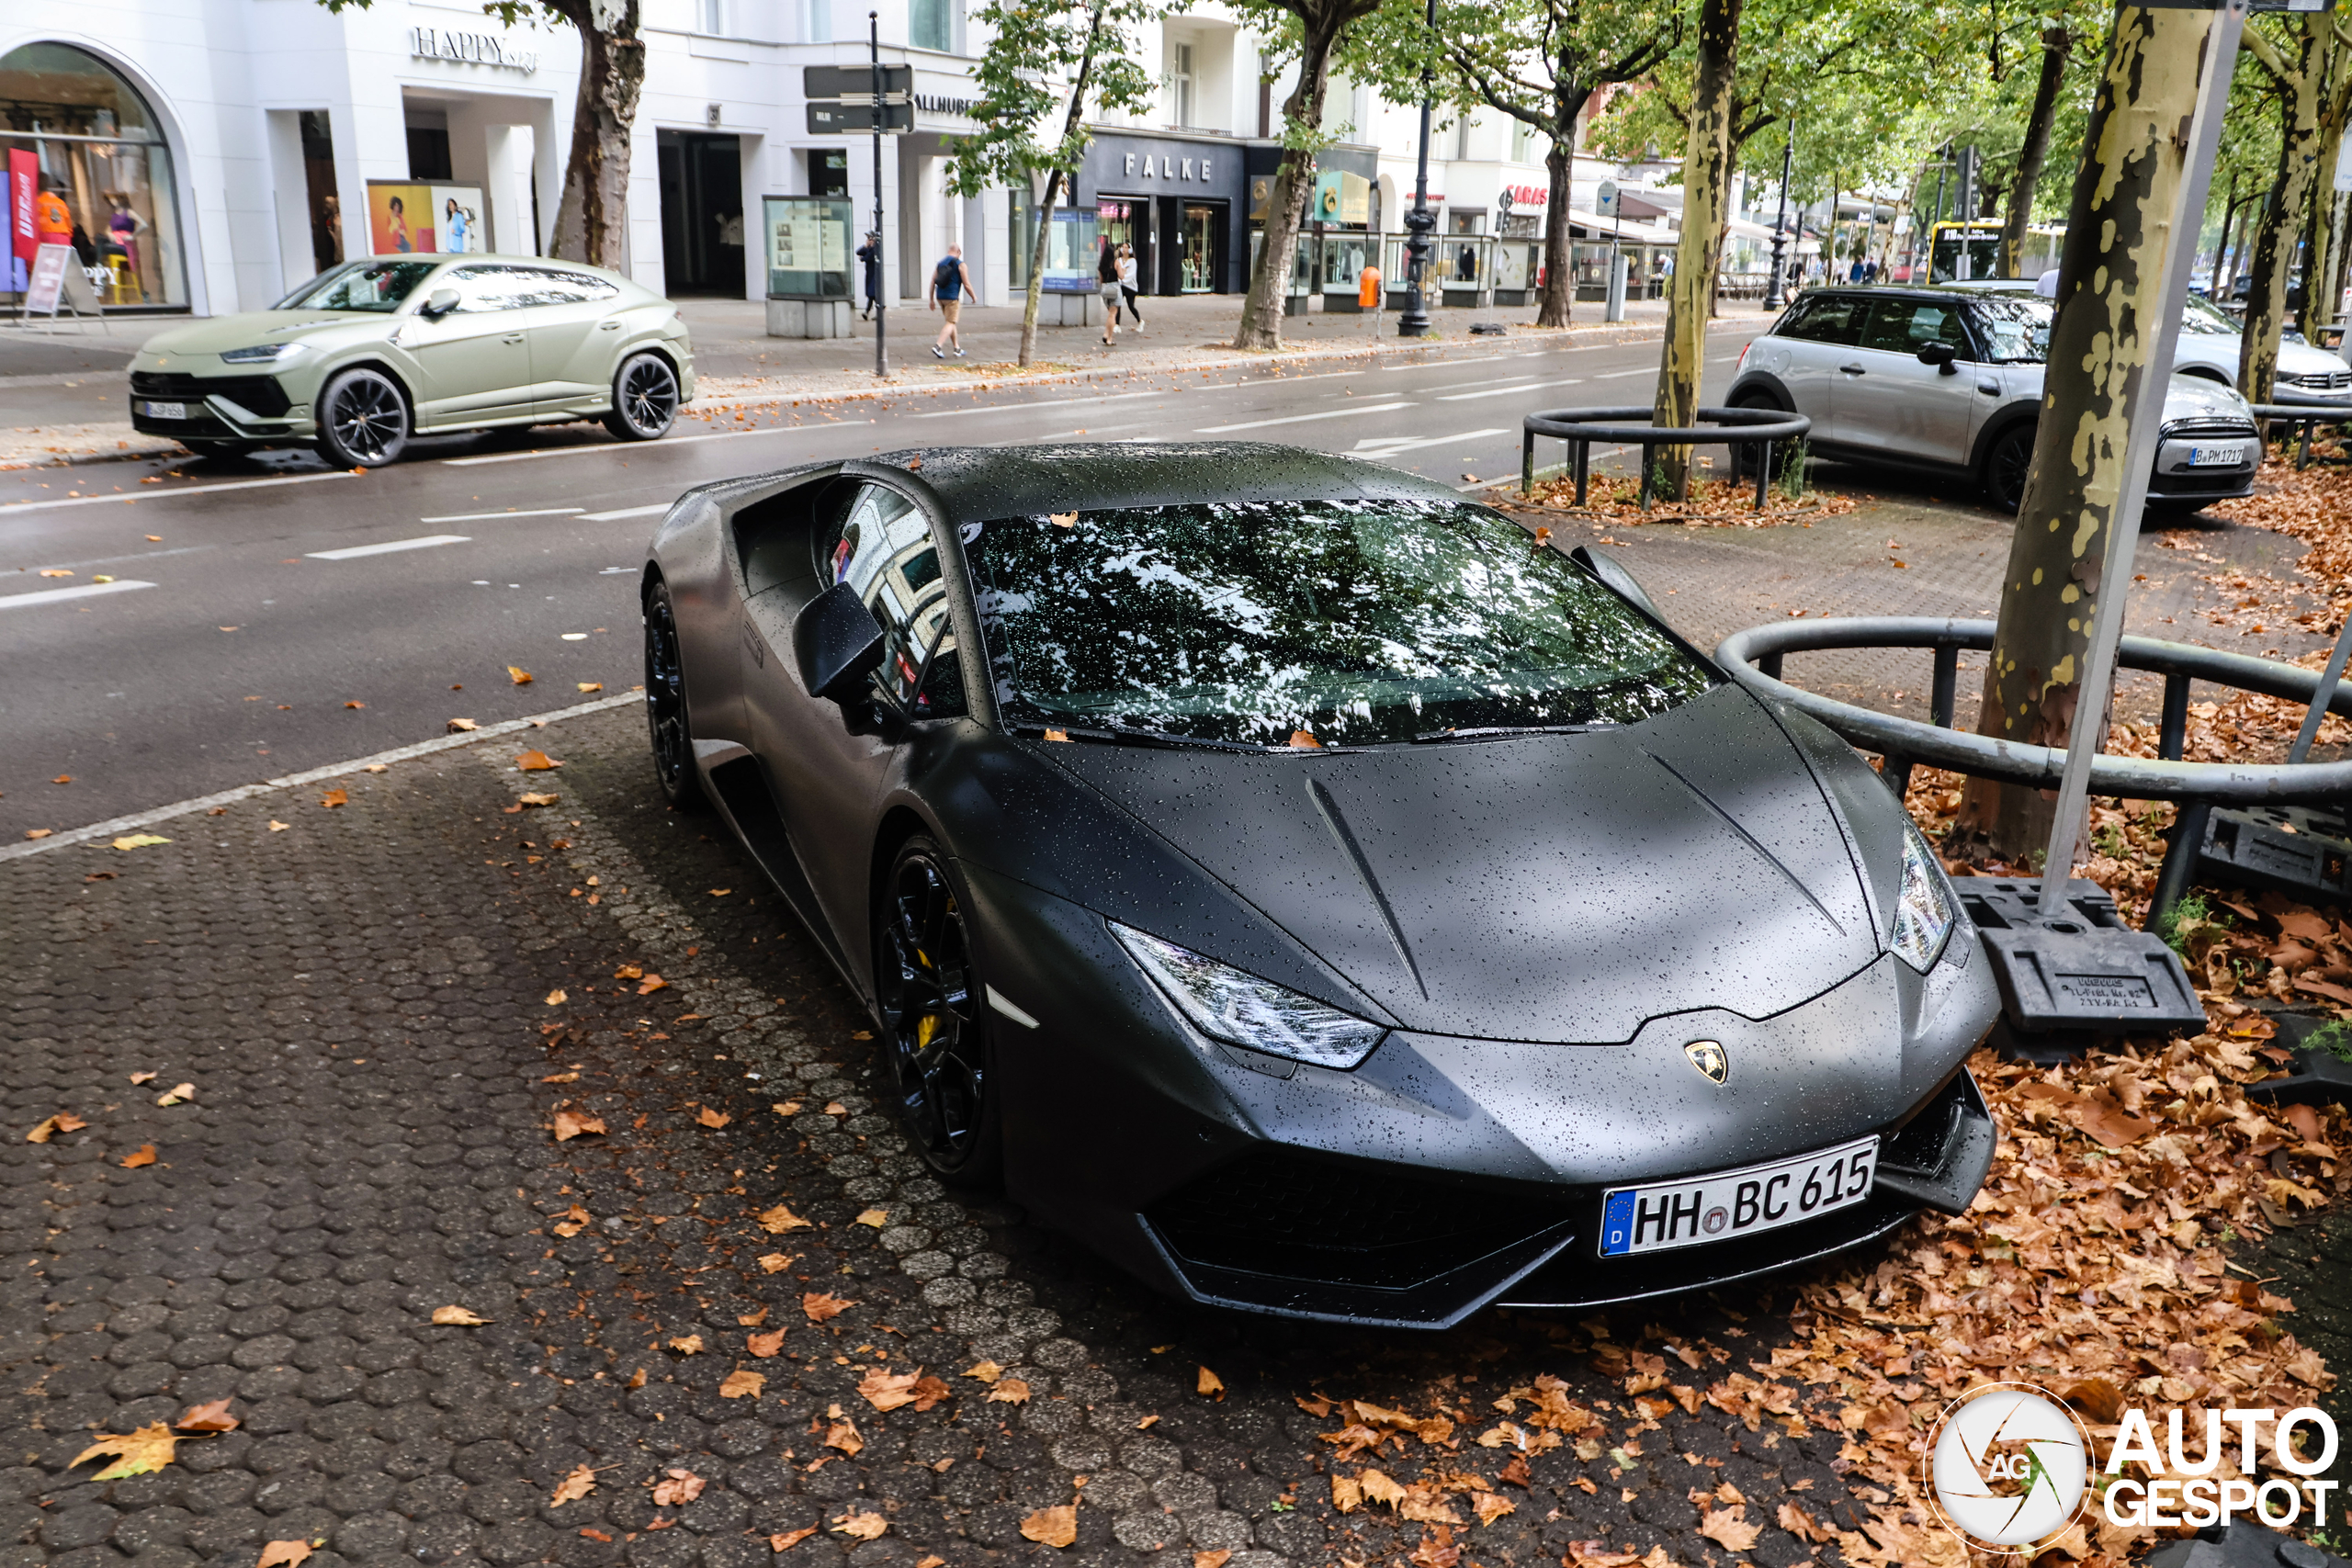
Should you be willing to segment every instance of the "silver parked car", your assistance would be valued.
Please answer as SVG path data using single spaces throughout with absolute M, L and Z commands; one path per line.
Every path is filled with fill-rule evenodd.
M 2021 502 L 2040 410 L 2053 304 L 2028 291 L 1927 288 L 1826 288 L 1807 293 L 1745 349 L 1727 400 L 1731 405 L 1802 412 L 1813 421 L 1810 449 L 1817 455 L 1972 476 L 1996 510 L 2014 513 Z M 2248 494 L 2263 452 L 2256 424 L 2245 401 L 2228 386 L 2195 374 L 2176 372 L 2167 389 L 2161 443 L 2148 494 L 2151 510 L 2187 513 L 2215 501 Z
M 2174 371 L 2235 386 L 2239 374 L 2243 323 L 2204 297 L 2191 295 L 2186 299 L 2174 358 Z M 2352 404 L 2352 366 L 2340 356 L 2312 345 L 2297 333 L 2283 333 L 2278 351 L 2273 396 L 2291 402 L 2322 399 Z M 1951 283 L 1952 288 L 2031 296 L 2037 293 L 2036 284 L 2012 279 Z

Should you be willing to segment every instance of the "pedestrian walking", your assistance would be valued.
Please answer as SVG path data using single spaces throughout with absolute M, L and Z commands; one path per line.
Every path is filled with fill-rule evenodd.
M 1118 270 L 1120 288 L 1127 312 L 1133 318 L 1137 334 L 1144 335 L 1144 323 L 1136 306 L 1139 291 L 1137 287 L 1138 266 L 1131 243 L 1120 246 Z
M 869 320 L 874 310 L 878 308 L 881 285 L 881 254 L 879 231 L 869 231 L 865 236 L 865 243 L 855 251 L 855 257 L 863 265 L 863 281 L 865 301 L 860 320 Z
M 944 358 L 951 344 L 955 358 L 967 357 L 967 352 L 961 347 L 958 324 L 963 300 L 975 293 L 959 244 L 950 244 L 946 254 L 935 265 L 927 295 L 928 308 L 939 310 L 944 321 L 931 351 L 936 358 Z
M 1098 259 L 1098 292 L 1105 312 L 1104 333 L 1101 340 L 1105 346 L 1114 346 L 1122 300 L 1117 249 L 1114 242 L 1106 237 L 1102 243 Z

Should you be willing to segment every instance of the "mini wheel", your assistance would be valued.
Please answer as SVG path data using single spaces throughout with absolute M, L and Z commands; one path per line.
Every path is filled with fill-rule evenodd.
M 2030 466 L 2037 426 L 2030 423 L 2016 424 L 1997 436 L 1984 457 L 1979 480 L 1988 506 L 2001 513 L 2014 515 L 2021 507 Z
M 678 380 L 670 365 L 658 355 L 639 352 L 624 361 L 615 378 L 613 408 L 604 418 L 605 425 L 619 440 L 646 441 L 657 439 L 672 429 L 680 402 Z
M 409 404 L 399 386 L 387 376 L 373 369 L 355 368 L 334 378 L 317 400 L 317 448 L 323 460 L 337 468 L 380 467 L 397 460 L 411 435 Z

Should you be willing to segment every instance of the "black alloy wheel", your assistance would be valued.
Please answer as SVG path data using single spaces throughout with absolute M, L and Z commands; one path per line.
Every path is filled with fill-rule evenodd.
M 344 372 L 328 385 L 317 402 L 317 447 L 323 460 L 337 468 L 380 467 L 397 460 L 410 436 L 410 417 L 407 402 L 399 387 L 389 377 L 371 369 L 360 368 Z
M 1763 448 L 1756 445 L 1742 445 L 1733 449 L 1733 468 L 1736 480 L 1752 480 L 1756 475 L 1758 457 Z M 1732 407 L 1783 414 L 1788 412 L 1772 396 L 1761 392 L 1754 392 L 1742 396 Z M 1773 479 L 1778 481 L 1796 443 L 1786 441 L 1772 443 L 1771 471 Z
M 2002 514 L 2014 515 L 2021 508 L 2037 429 L 2030 422 L 2012 426 L 1995 440 L 1984 461 L 1981 483 L 1987 505 Z
M 876 914 L 877 994 L 889 1045 L 901 1121 L 928 1167 L 944 1178 L 972 1184 L 994 1179 L 1001 1162 L 1000 1115 L 989 1088 L 984 990 L 971 959 L 962 901 L 948 874 L 945 856 L 931 840 L 919 834 L 901 847 L 892 865 Z
M 666 800 L 674 807 L 690 810 L 701 805 L 703 798 L 695 762 L 675 615 L 666 583 L 657 583 L 647 598 L 644 610 L 646 706 L 658 783 Z
M 657 439 L 672 429 L 679 405 L 679 383 L 669 364 L 657 355 L 640 352 L 626 360 L 616 376 L 613 410 L 604 418 L 607 429 L 618 439 L 643 441 Z

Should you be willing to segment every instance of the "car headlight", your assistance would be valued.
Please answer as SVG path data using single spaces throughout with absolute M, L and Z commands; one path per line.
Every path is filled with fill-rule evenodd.
M 1360 1066 L 1385 1036 L 1385 1028 L 1331 1008 L 1274 984 L 1116 922 L 1107 922 L 1113 934 L 1191 1023 L 1204 1034 L 1230 1044 L 1313 1065 L 1345 1070 Z
M 281 363 L 292 360 L 307 351 L 308 345 L 298 342 L 282 342 L 272 344 L 254 345 L 223 351 L 220 356 L 224 363 Z
M 1906 816 L 1902 871 L 1890 943 L 1896 954 L 1922 975 L 1936 964 L 1958 919 L 1956 901 L 1932 848 Z

